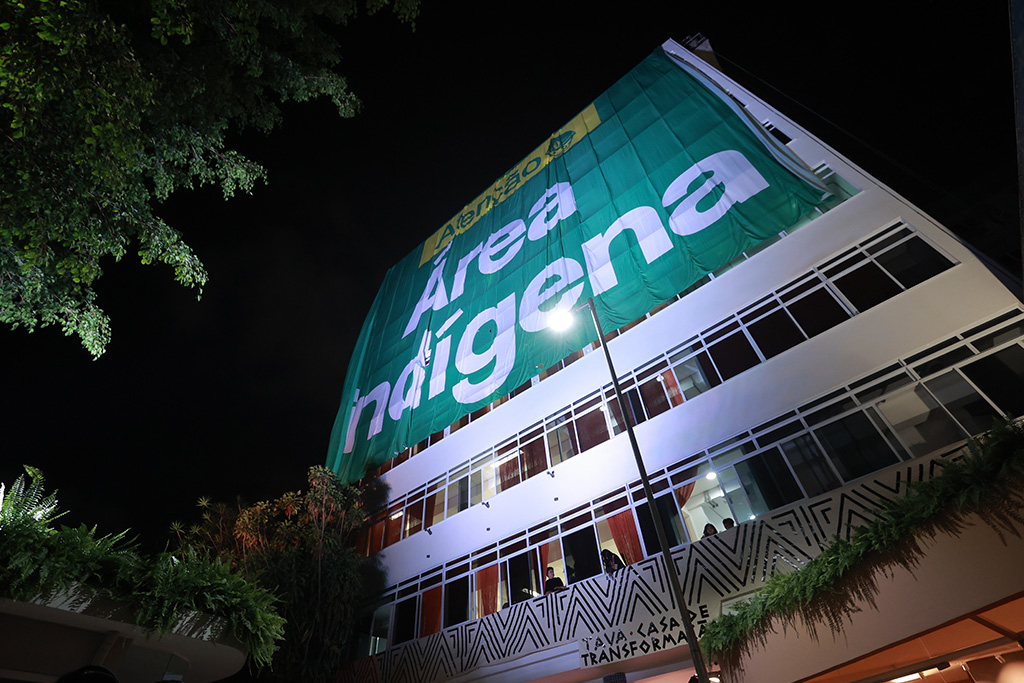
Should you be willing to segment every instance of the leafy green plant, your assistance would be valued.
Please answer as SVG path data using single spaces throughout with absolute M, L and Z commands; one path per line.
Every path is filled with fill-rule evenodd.
M 45 529 L 60 515 L 56 513 L 57 505 L 55 492 L 48 495 L 44 493 L 42 473 L 36 469 L 26 465 L 26 472 L 29 476 L 29 480 L 26 484 L 25 475 L 21 475 L 12 483 L 10 492 L 6 492 L 6 486 L 0 481 L 0 529 L 14 525 L 28 524 L 41 530 Z
M 279 611 L 287 620 L 283 642 L 273 661 L 269 675 L 280 681 L 330 682 L 347 658 L 349 641 L 359 610 L 367 597 L 383 587 L 383 573 L 376 561 L 360 557 L 352 547 L 352 537 L 366 517 L 362 496 L 356 488 L 343 485 L 331 471 L 321 466 L 309 469 L 307 490 L 286 493 L 273 501 L 228 505 L 201 499 L 202 521 L 186 529 L 181 523 L 173 527 L 182 553 L 200 553 L 238 567 L 241 574 L 274 592 L 280 599 Z
M 223 561 L 193 553 L 176 557 L 166 553 L 153 557 L 141 555 L 123 533 L 97 537 L 95 527 L 54 528 L 51 523 L 58 518 L 56 493 L 44 494 L 42 473 L 33 468 L 25 467 L 31 481 L 26 485 L 23 475 L 15 481 L 0 503 L 0 596 L 16 600 L 31 600 L 71 591 L 103 596 L 131 610 L 137 623 L 158 635 L 170 633 L 183 617 L 197 611 L 224 619 L 235 636 L 247 648 L 256 666 L 268 665 L 284 629 L 284 620 L 276 611 L 276 599 L 273 594 L 241 576 Z
M 956 534 L 965 527 L 969 516 L 977 515 L 1005 539 L 1005 533 L 1020 537 L 1024 514 L 1024 426 L 1007 418 L 996 425 L 988 434 L 969 441 L 966 454 L 943 464 L 943 471 L 931 479 L 914 483 L 906 496 L 887 502 L 873 522 L 857 530 L 848 541 L 838 538 L 801 569 L 772 577 L 758 594 L 729 614 L 724 614 L 710 623 L 701 640 L 703 650 L 716 653 L 720 661 L 736 668 L 753 647 L 765 644 L 777 620 L 785 627 L 800 622 L 814 638 L 819 624 L 825 624 L 834 633 L 839 633 L 860 602 L 871 603 L 877 592 L 876 577 L 897 566 L 913 570 L 923 553 L 922 543 L 941 534 Z

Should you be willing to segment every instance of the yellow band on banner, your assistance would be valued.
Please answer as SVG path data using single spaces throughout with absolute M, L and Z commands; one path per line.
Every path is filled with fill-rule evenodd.
M 562 155 L 600 125 L 601 121 L 595 106 L 592 104 L 560 129 L 516 166 L 511 169 L 490 188 L 469 204 L 443 227 L 428 238 L 424 244 L 419 266 L 424 265 L 448 245 L 455 236 L 466 231 L 495 206 L 511 196 L 525 180 L 544 167 L 553 159 Z

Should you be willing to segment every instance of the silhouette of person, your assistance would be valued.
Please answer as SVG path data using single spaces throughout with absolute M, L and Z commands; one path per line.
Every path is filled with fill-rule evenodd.
M 717 534 L 717 530 L 715 526 L 711 523 L 707 523 L 704 528 L 702 538 L 706 538 L 713 535 Z
M 546 571 L 545 593 L 550 593 L 564 590 L 565 586 L 561 578 L 557 577 L 553 567 L 549 566 Z
M 614 553 L 607 549 L 603 549 L 601 553 L 602 562 L 605 572 L 609 574 L 624 567 L 622 560 Z

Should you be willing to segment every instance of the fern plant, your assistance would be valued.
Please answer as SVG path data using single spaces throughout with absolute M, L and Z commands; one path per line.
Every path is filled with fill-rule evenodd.
M 46 495 L 43 488 L 43 475 L 38 469 L 25 465 L 26 472 L 30 478 L 27 484 L 24 475 L 20 475 L 12 484 L 9 492 L 5 490 L 5 485 L 0 481 L 0 529 L 17 525 L 27 525 L 42 530 L 48 529 L 52 523 L 63 514 L 57 514 L 57 505 L 56 492 Z
M 85 526 L 53 528 L 52 524 L 59 516 L 56 493 L 44 493 L 42 473 L 27 466 L 28 484 L 22 475 L 13 483 L 0 499 L 0 597 L 24 601 L 72 590 L 83 590 L 125 606 L 134 613 L 136 623 L 157 635 L 169 634 L 185 616 L 197 611 L 224 619 L 237 639 L 245 646 L 257 667 L 268 666 L 284 631 L 284 619 L 278 614 L 274 595 L 233 571 L 230 565 L 215 558 L 206 558 L 193 553 L 176 558 L 166 553 L 153 557 L 142 555 L 123 533 L 98 537 L 96 529 Z

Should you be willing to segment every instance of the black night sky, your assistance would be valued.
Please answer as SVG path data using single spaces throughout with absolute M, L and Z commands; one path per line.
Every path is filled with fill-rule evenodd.
M 326 102 L 288 106 L 286 124 L 269 137 L 247 133 L 236 140 L 240 149 L 269 168 L 270 184 L 225 203 L 213 188 L 177 194 L 163 213 L 203 258 L 211 278 L 201 300 L 174 283 L 169 268 L 112 262 L 97 287 L 115 333 L 107 352 L 98 362 L 57 329 L 0 331 L 2 358 L 0 481 L 11 482 L 26 462 L 42 469 L 69 514 L 63 522 L 97 524 L 104 534 L 131 527 L 148 549 L 162 549 L 171 520 L 192 520 L 197 497 L 257 500 L 303 486 L 307 467 L 324 462 L 350 351 L 385 271 L 665 40 L 701 32 L 710 39 L 726 71 L 933 216 L 1019 269 L 1009 14 L 1003 2 L 941 7 L 936 3 L 887 3 L 921 7 L 895 15 L 848 3 L 807 13 L 763 4 L 750 11 L 736 3 L 632 2 L 601 10 L 596 4 L 555 2 L 469 3 L 424 0 L 414 32 L 384 12 L 342 30 L 348 55 L 341 69 L 366 105 L 357 119 L 339 120 Z

